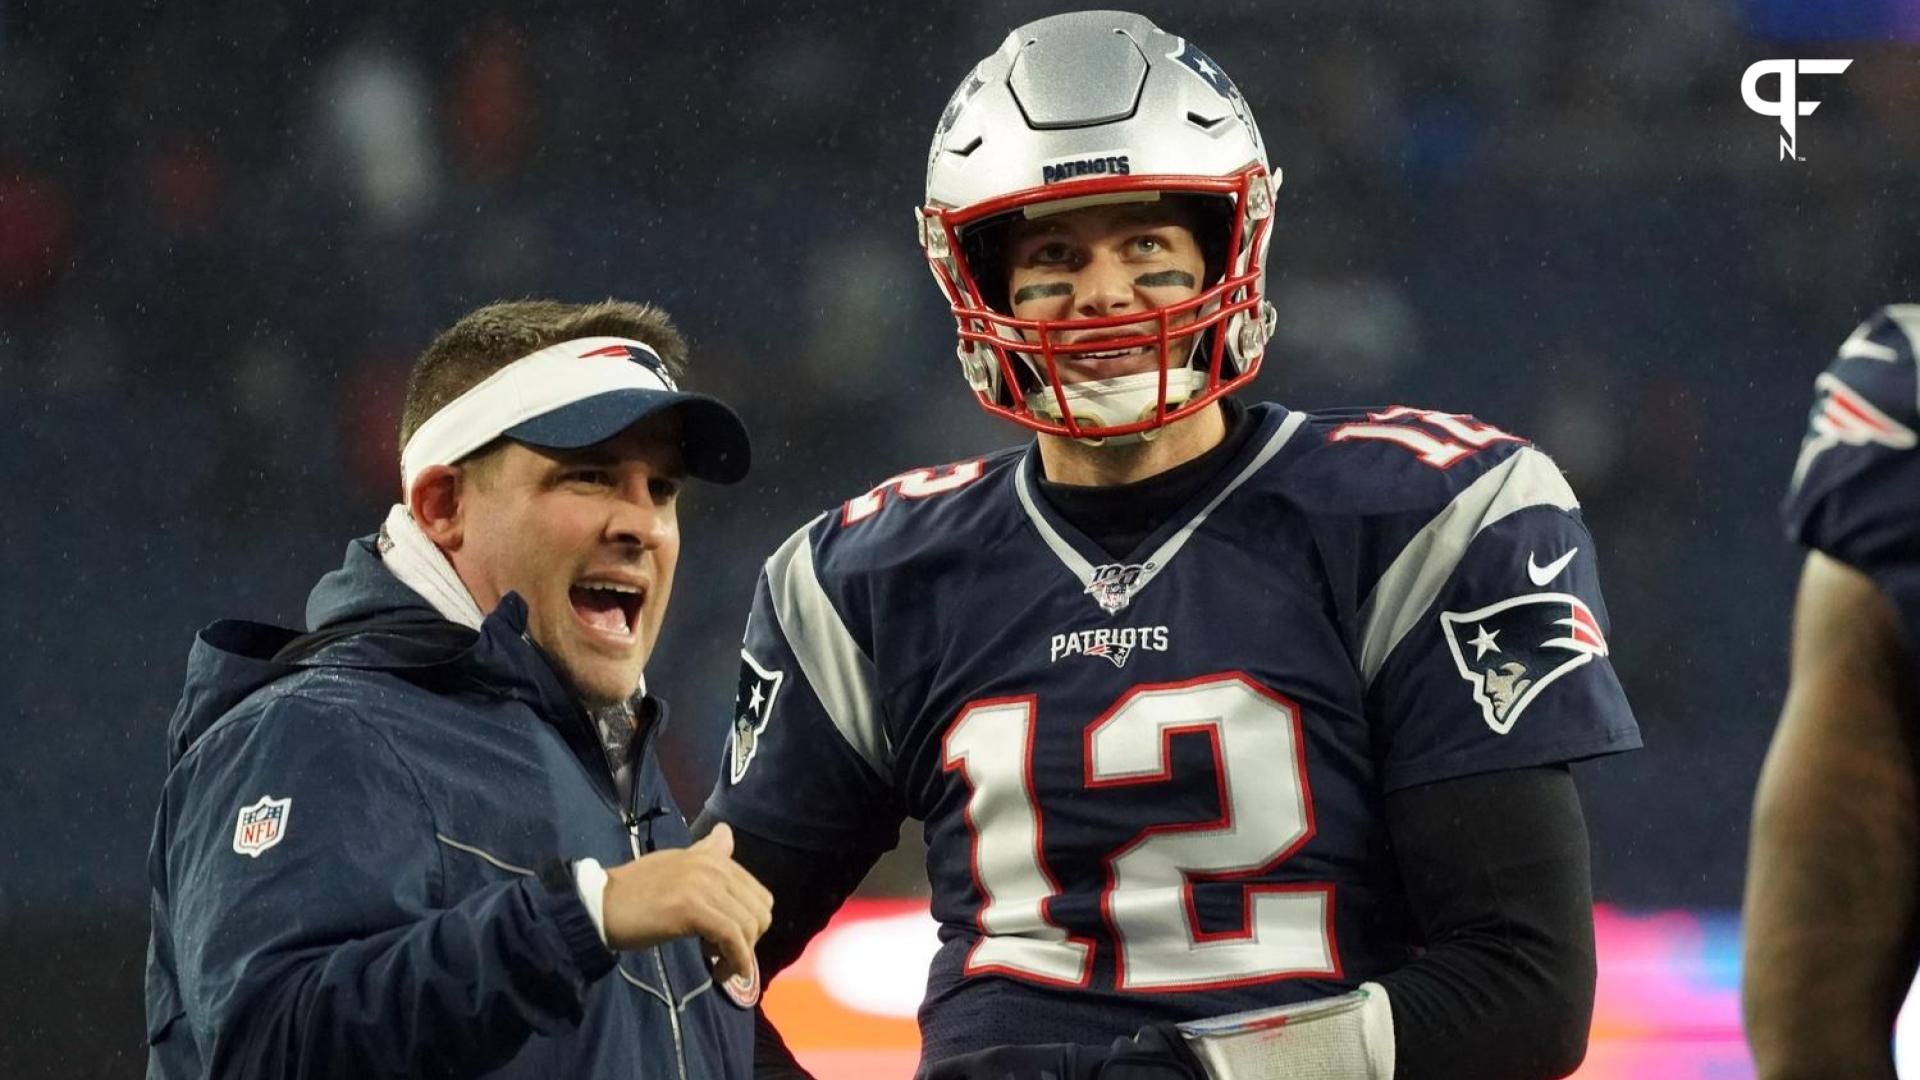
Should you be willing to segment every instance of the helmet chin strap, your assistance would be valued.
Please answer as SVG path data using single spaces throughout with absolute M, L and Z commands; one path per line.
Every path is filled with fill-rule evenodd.
M 1132 423 L 1151 417 L 1158 407 L 1160 394 L 1160 372 L 1154 371 L 1064 385 L 1066 403 L 1076 424 L 1110 427 Z M 1206 374 L 1188 366 L 1167 371 L 1166 407 L 1171 411 L 1205 388 Z M 1026 393 L 1024 402 L 1030 411 L 1058 422 L 1064 421 L 1050 387 Z M 1078 440 L 1093 445 L 1117 445 L 1154 440 L 1165 428 L 1157 427 L 1122 435 L 1082 438 Z

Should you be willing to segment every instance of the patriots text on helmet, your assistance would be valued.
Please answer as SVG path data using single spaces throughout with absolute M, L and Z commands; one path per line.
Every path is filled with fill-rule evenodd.
M 1114 175 L 1129 175 L 1131 171 L 1129 155 L 1121 154 L 1064 161 L 1043 166 L 1043 184 L 1052 184 L 1068 180 L 1091 176 Z

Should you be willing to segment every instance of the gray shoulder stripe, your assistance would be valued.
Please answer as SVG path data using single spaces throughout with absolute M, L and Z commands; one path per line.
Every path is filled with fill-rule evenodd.
M 1470 484 L 1409 541 L 1380 578 L 1359 612 L 1362 629 L 1360 671 L 1365 684 L 1370 685 L 1393 651 L 1435 601 L 1474 538 L 1485 529 L 1517 511 L 1536 506 L 1554 506 L 1566 511 L 1578 508 L 1578 501 L 1556 465 L 1543 453 L 1528 445 Z
M 841 736 L 883 779 L 892 777 L 890 755 L 874 690 L 877 678 L 871 661 L 861 651 L 816 578 L 809 527 L 797 531 L 767 561 L 766 572 L 775 618 L 805 677 Z
M 454 840 L 442 833 L 435 832 L 436 839 L 443 845 L 478 857 L 499 868 L 521 876 L 536 876 L 533 870 L 509 863 L 481 848 Z

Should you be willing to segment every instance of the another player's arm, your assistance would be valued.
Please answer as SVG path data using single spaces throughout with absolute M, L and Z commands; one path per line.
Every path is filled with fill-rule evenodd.
M 1916 721 L 1920 708 L 1906 644 L 1894 607 L 1865 574 L 1815 550 L 1805 562 L 1794 616 L 1790 687 L 1756 792 L 1745 903 L 1743 1002 L 1746 1027 L 1760 1078 L 1843 1076 L 1892 1080 L 1891 1029 L 1920 955 L 1920 782 L 1916 775 Z

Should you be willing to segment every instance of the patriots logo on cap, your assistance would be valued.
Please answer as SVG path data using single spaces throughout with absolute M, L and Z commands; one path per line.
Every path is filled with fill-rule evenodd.
M 757 750 L 757 743 L 771 716 L 773 705 L 784 679 L 784 672 L 767 669 L 742 649 L 742 660 L 734 708 L 734 718 L 729 742 L 730 782 L 738 783 L 743 779 Z
M 1471 685 L 1473 698 L 1480 705 L 1484 720 L 1495 733 L 1504 735 L 1545 688 L 1566 673 L 1608 654 L 1608 647 L 1592 609 L 1578 597 L 1564 593 L 1533 593 L 1510 598 L 1472 611 L 1440 613 L 1441 627 L 1460 676 Z
M 580 354 L 581 358 L 604 357 L 623 358 L 639 364 L 657 376 L 667 390 L 678 392 L 677 385 L 669 373 L 663 360 L 650 349 L 630 344 L 616 344 L 599 348 Z

